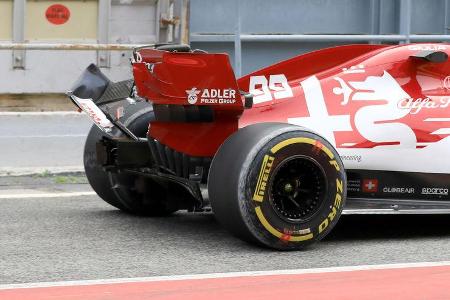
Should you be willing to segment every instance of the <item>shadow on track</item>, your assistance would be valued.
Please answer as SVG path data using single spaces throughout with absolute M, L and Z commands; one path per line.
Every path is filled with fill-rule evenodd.
M 450 237 L 450 215 L 344 215 L 330 234 L 324 239 L 327 241 L 341 241 L 376 240 L 381 239 L 385 240 L 426 238 L 431 237 Z M 101 216 L 106 219 L 116 220 L 114 223 L 128 223 L 128 226 L 132 226 L 140 230 L 153 230 L 157 229 L 159 234 L 171 234 L 182 235 L 187 234 L 192 238 L 203 240 L 207 236 L 215 236 L 224 239 L 233 239 L 233 237 L 220 226 L 215 219 L 213 213 L 198 213 L 194 214 L 183 212 L 179 212 L 168 217 L 153 218 L 133 216 L 117 210 L 99 211 L 91 213 Z
M 450 237 L 450 215 L 343 215 L 336 226 L 326 239 L 335 241 L 346 240 L 360 240 L 383 239 L 403 239 L 416 238 L 439 237 Z

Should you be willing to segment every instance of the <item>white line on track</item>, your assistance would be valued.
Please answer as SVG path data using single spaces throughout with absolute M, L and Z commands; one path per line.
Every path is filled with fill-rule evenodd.
M 439 262 L 430 262 L 408 263 L 393 264 L 371 265 L 349 266 L 339 267 L 319 268 L 303 269 L 281 270 L 242 272 L 217 273 L 203 274 L 179 275 L 149 277 L 127 278 L 106 279 L 92 280 L 63 281 L 55 282 L 46 282 L 15 284 L 10 284 L 0 285 L 0 290 L 26 288 L 56 287 L 65 286 L 76 286 L 99 285 L 123 283 L 155 282 L 164 281 L 191 280 L 223 278 L 262 276 L 287 275 L 318 274 L 323 273 L 351 272 L 354 271 L 379 270 L 413 268 L 435 267 L 450 266 L 450 261 L 443 261 Z
M 59 116 L 76 115 L 85 115 L 84 111 L 80 113 L 76 111 L 52 111 L 50 112 L 0 112 L 0 116 L 35 116 L 48 115 L 50 116 L 55 115 Z
M 0 194 L 0 199 L 18 199 L 39 198 L 65 198 L 72 197 L 89 196 L 96 195 L 96 193 L 92 191 L 87 191 L 89 192 L 69 192 L 47 193 L 26 193 L 18 194 L 12 193 L 4 194 Z
M 85 134 L 63 134 L 59 135 L 55 134 L 49 135 L 27 135 L 7 136 L 0 136 L 0 139 L 11 139 L 30 138 L 63 138 L 84 137 L 84 139 L 87 135 L 87 133 Z

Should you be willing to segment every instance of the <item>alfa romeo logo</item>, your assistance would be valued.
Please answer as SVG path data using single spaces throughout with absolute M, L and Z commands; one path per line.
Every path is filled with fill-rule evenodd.
M 191 104 L 195 104 L 197 102 L 198 98 L 198 96 L 197 95 L 201 92 L 195 87 L 194 87 L 190 90 L 186 90 L 188 103 Z
M 447 76 L 444 80 L 444 87 L 448 90 L 450 90 L 450 76 Z

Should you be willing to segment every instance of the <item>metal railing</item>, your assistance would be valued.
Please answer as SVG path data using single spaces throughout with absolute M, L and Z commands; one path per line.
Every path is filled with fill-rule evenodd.
M 135 48 L 145 47 L 154 45 L 140 44 L 91 44 L 53 43 L 0 43 L 0 50 L 62 50 L 85 51 L 123 51 L 132 50 Z
M 395 42 L 442 41 L 450 41 L 450 35 L 408 35 L 404 34 L 386 35 L 374 35 L 370 34 L 364 35 L 357 35 L 347 34 L 345 35 L 329 34 L 251 34 L 240 34 L 240 41 L 243 42 L 356 42 Z M 235 42 L 235 34 L 199 34 L 191 33 L 191 42 Z

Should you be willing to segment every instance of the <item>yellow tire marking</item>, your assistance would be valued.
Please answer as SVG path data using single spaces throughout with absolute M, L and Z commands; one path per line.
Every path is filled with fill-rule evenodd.
M 334 159 L 334 156 L 332 152 L 324 145 L 323 144 L 322 149 L 322 150 L 328 155 L 330 159 Z
M 275 154 L 277 152 L 281 149 L 289 145 L 296 143 L 305 143 L 313 145 L 315 145 L 316 141 L 312 139 L 308 138 L 290 138 L 279 143 L 273 147 L 271 148 L 271 152 Z
M 283 148 L 289 145 L 299 143 L 303 143 L 310 144 L 314 146 L 317 142 L 316 140 L 309 138 L 301 137 L 299 138 L 291 138 L 283 141 L 271 148 L 271 152 L 274 154 Z M 329 158 L 333 160 L 334 156 L 332 152 L 326 146 L 322 144 L 321 150 L 326 153 Z
M 257 183 L 254 194 L 253 199 L 254 200 L 260 202 L 264 201 L 263 200 L 263 197 L 259 196 L 258 194 L 260 186 L 263 176 L 265 168 L 266 162 L 267 164 L 268 156 L 266 155 L 265 154 L 259 174 Z
M 270 172 L 274 158 L 274 157 L 267 155 L 265 155 L 263 160 L 259 174 L 257 183 L 253 197 L 253 201 L 254 200 L 258 202 L 262 202 L 264 198 L 265 191 L 267 186 L 268 175 Z
M 269 231 L 270 233 L 276 237 L 281 239 L 285 235 L 276 229 L 268 222 L 263 213 L 260 207 L 259 206 L 255 208 L 256 214 L 261 223 L 265 229 Z M 298 236 L 290 236 L 289 240 L 287 241 L 291 241 L 296 242 L 309 240 L 313 238 L 313 233 L 310 233 L 310 234 Z

